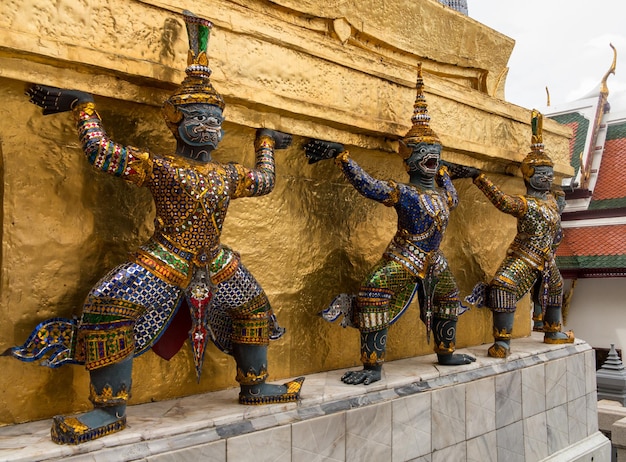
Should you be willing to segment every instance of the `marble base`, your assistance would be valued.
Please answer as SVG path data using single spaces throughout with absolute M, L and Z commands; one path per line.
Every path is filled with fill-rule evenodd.
M 244 460 L 265 461 L 404 461 L 435 462 L 577 460 L 576 454 L 588 454 L 591 446 L 597 462 L 603 461 L 603 450 L 611 444 L 598 430 L 597 403 L 594 353 L 590 346 L 581 340 L 569 345 L 547 345 L 542 343 L 542 334 L 533 333 L 531 337 L 512 341 L 512 355 L 506 359 L 488 358 L 485 345 L 458 350 L 478 357 L 476 363 L 464 366 L 438 366 L 435 354 L 385 363 L 383 380 L 366 387 L 345 385 L 339 380 L 345 369 L 307 375 L 300 402 L 265 406 L 244 406 L 237 404 L 238 389 L 232 389 L 161 402 L 130 406 L 128 410 L 128 429 L 79 446 L 59 446 L 49 440 L 50 419 L 0 428 L 0 460 L 9 462 L 42 460 L 87 461 L 136 461 L 163 462 L 200 461 L 231 462 Z M 557 458 L 559 453 L 568 453 L 568 459 Z

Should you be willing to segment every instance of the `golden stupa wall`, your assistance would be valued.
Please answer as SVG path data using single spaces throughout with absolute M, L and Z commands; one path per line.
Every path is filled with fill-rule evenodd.
M 215 158 L 254 165 L 253 142 L 256 127 L 264 126 L 294 134 L 294 146 L 277 154 L 277 187 L 269 196 L 232 203 L 222 241 L 236 249 L 267 292 L 288 335 L 269 346 L 271 380 L 359 365 L 358 331 L 326 323 L 315 314 L 337 293 L 353 291 L 396 231 L 395 211 L 359 196 L 330 161 L 308 166 L 301 147 L 311 136 L 345 143 L 358 163 L 375 177 L 405 181 L 407 176 L 396 153 L 397 141 L 410 127 L 417 62 L 422 61 L 432 125 L 444 143 L 444 159 L 483 168 L 506 192 L 521 193 L 524 189 L 516 167 L 528 150 L 530 111 L 502 101 L 512 40 L 434 1 L 403 0 L 344 2 L 310 0 L 189 2 L 180 0 L 111 1 L 85 0 L 0 0 L 0 131 L 2 222 L 0 309 L 0 351 L 24 341 L 34 326 L 45 318 L 80 316 L 82 300 L 93 284 L 151 234 L 154 208 L 148 192 L 93 171 L 82 156 L 70 114 L 46 116 L 23 95 L 29 82 L 79 89 L 93 93 L 108 131 L 114 141 L 171 153 L 175 144 L 160 115 L 160 104 L 182 79 L 187 49 L 186 33 L 178 13 L 187 8 L 215 22 L 209 49 L 214 86 L 226 97 L 226 137 Z M 515 230 L 515 219 L 496 211 L 468 179 L 456 182 L 462 203 L 453 214 L 443 247 L 464 296 L 468 294 L 476 281 L 488 279 L 496 269 Z M 55 370 L 0 357 L 0 425 L 88 409 L 88 374 L 78 365 Z M 233 360 L 210 345 L 201 382 L 197 384 L 187 344 L 169 363 L 149 352 L 135 360 L 132 404 L 236 386 Z M 432 353 L 414 303 L 390 332 L 388 359 Z M 457 345 L 464 347 L 492 341 L 490 312 L 473 308 L 459 319 Z M 557 163 L 557 174 L 566 174 L 569 130 L 546 120 L 545 141 Z M 519 307 L 515 335 L 527 336 L 531 327 L 527 299 Z

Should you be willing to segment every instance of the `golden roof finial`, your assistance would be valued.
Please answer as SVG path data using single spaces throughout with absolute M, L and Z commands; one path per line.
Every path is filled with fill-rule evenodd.
M 607 82 L 609 75 L 611 74 L 615 75 L 616 64 L 617 54 L 616 48 L 610 42 L 610 46 L 613 50 L 613 55 L 614 53 L 613 60 L 611 66 L 604 76 L 601 83 L 600 92 L 603 94 L 608 95 L 609 91 L 608 89 Z
M 547 102 L 546 106 L 549 107 L 550 105 L 550 95 L 549 91 L 548 86 L 545 87 L 547 98 Z

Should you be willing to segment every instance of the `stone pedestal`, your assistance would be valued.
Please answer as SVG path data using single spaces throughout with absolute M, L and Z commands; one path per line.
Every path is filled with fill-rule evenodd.
M 345 369 L 309 375 L 305 381 L 301 403 L 248 407 L 236 404 L 238 390 L 232 389 L 155 403 L 130 406 L 128 413 L 128 428 L 122 432 L 75 447 L 54 445 L 49 438 L 50 420 L 0 428 L 0 461 L 58 460 L 71 461 L 98 460 L 167 462 L 172 461 L 306 461 L 321 460 L 344 461 L 422 461 L 426 462 L 477 461 L 610 461 L 610 442 L 598 430 L 594 351 L 584 342 L 578 339 L 574 345 L 544 345 L 540 334 L 512 341 L 513 354 L 506 360 L 487 358 L 485 345 L 459 351 L 477 356 L 476 364 L 446 368 L 436 364 L 434 354 L 385 363 L 383 380 L 369 386 L 348 386 L 339 381 Z

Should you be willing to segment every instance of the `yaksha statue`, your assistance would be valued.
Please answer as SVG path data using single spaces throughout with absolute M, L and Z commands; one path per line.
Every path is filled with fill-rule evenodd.
M 397 231 L 381 258 L 364 279 L 357 295 L 340 294 L 321 315 L 331 322 L 344 314 L 343 324 L 358 328 L 360 332 L 362 370 L 346 372 L 341 380 L 348 384 L 368 384 L 380 380 L 385 357 L 388 328 L 404 313 L 417 293 L 420 307 L 420 317 L 426 326 L 427 339 L 433 331 L 435 351 L 440 365 L 468 364 L 476 359 L 464 354 L 455 354 L 456 325 L 461 306 L 457 284 L 440 247 L 448 222 L 450 212 L 458 203 L 457 194 L 447 170 L 440 162 L 442 144 L 430 125 L 430 118 L 424 93 L 421 63 L 418 68 L 417 91 L 411 129 L 400 141 L 400 153 L 409 176 L 409 183 L 379 180 L 370 176 L 352 159 L 341 144 L 315 140 L 305 144 L 305 151 L 310 163 L 333 157 L 347 179 L 361 195 L 395 209 L 398 217 Z
M 541 313 L 533 314 L 537 321 L 541 320 L 545 343 L 553 344 L 572 343 L 575 337 L 571 331 L 561 333 L 561 317 L 563 282 L 555 261 L 555 250 L 559 243 L 561 230 L 560 215 L 563 205 L 561 194 L 551 191 L 554 178 L 553 163 L 544 150 L 542 131 L 542 114 L 533 110 L 531 118 L 532 131 L 531 151 L 523 160 L 520 167 L 526 187 L 526 195 L 509 195 L 503 192 L 480 171 L 473 168 L 467 168 L 468 176 L 473 177 L 474 183 L 499 210 L 517 218 L 517 233 L 507 251 L 506 256 L 489 284 L 478 284 L 469 301 L 484 300 L 493 313 L 493 333 L 495 342 L 488 350 L 488 356 L 504 358 L 510 354 L 510 343 L 517 301 L 530 291 L 535 305 L 541 306 Z
M 155 234 L 126 262 L 113 269 L 87 294 L 79 322 L 57 318 L 42 322 L 23 346 L 7 351 L 20 360 L 33 361 L 48 355 L 46 365 L 54 367 L 67 363 L 84 364 L 91 375 L 90 397 L 95 410 L 75 416 L 55 416 L 51 432 L 55 443 L 77 444 L 121 430 L 126 424 L 126 406 L 131 390 L 131 373 L 133 358 L 152 348 L 167 359 L 175 354 L 188 336 L 192 347 L 196 371 L 199 381 L 207 340 L 211 340 L 223 351 L 233 355 L 237 365 L 236 379 L 240 384 L 239 402 L 243 404 L 261 404 L 297 401 L 304 378 L 278 385 L 267 384 L 267 350 L 270 339 L 281 337 L 285 330 L 278 326 L 265 292 L 241 262 L 238 254 L 220 242 L 222 227 L 231 199 L 260 196 L 271 193 L 275 182 L 274 150 L 287 148 L 291 143 L 291 135 L 260 128 L 255 136 L 256 165 L 251 169 L 236 163 L 220 164 L 211 158 L 222 137 L 224 100 L 211 84 L 207 53 L 211 23 L 188 12 L 183 13 L 190 41 L 186 77 L 179 88 L 163 105 L 165 120 L 177 141 L 174 155 L 161 156 L 129 146 L 122 146 L 108 138 L 90 95 L 82 92 L 35 85 L 29 91 L 31 101 L 42 107 L 44 115 L 72 111 L 86 158 L 96 169 L 149 189 L 156 205 Z

